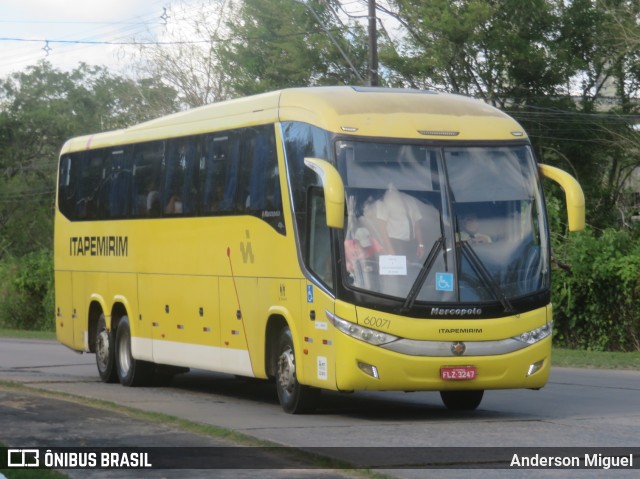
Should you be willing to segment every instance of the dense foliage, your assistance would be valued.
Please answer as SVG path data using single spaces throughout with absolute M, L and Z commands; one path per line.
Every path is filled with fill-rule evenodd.
M 53 211 L 57 157 L 63 142 L 70 137 L 102 130 L 115 129 L 176 110 L 176 92 L 157 79 L 149 78 L 136 81 L 110 74 L 106 68 L 82 65 L 70 72 L 62 72 L 44 61 L 0 81 L 0 325 L 30 329 L 53 328 L 53 280 L 52 265 Z
M 570 270 L 558 269 L 554 277 L 553 288 L 556 342 L 570 347 L 603 351 L 640 351 L 640 227 L 630 230 L 608 229 L 597 234 L 590 228 L 569 238 L 559 247 L 567 263 L 571 265 Z
M 53 264 L 51 250 L 41 249 L 16 258 L 6 258 L 0 262 L 0 326 L 16 329 L 39 330 L 54 330 L 54 286 L 52 264 Z

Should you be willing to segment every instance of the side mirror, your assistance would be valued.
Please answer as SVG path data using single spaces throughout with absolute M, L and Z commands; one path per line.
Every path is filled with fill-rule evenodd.
M 558 168 L 540 163 L 538 167 L 541 174 L 557 183 L 561 186 L 565 193 L 568 216 L 568 225 L 570 231 L 580 231 L 584 229 L 585 225 L 585 199 L 582 189 L 576 179 L 566 172 Z
M 320 178 L 323 186 L 327 221 L 327 226 L 340 229 L 344 229 L 344 220 L 345 200 L 344 185 L 338 171 L 326 160 L 315 158 L 305 158 L 304 161 L 306 166 L 313 170 Z

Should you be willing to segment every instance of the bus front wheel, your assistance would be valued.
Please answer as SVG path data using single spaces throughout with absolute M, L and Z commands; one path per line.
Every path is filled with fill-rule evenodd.
M 275 374 L 276 386 L 279 401 L 284 411 L 291 414 L 302 414 L 311 412 L 315 409 L 320 390 L 301 385 L 298 381 L 296 375 L 296 360 L 292 337 L 290 329 L 287 327 L 282 330 L 278 339 Z
M 114 339 L 113 333 L 106 328 L 106 317 L 102 313 L 98 320 L 95 345 L 96 364 L 101 380 L 106 383 L 113 383 L 118 381 L 118 378 L 115 366 Z
M 463 410 L 474 410 L 478 407 L 482 400 L 484 392 L 484 390 L 472 390 L 468 391 L 440 391 L 441 398 L 445 406 L 450 410 L 462 411 Z
M 116 366 L 118 378 L 121 384 L 125 386 L 141 386 L 150 384 L 153 378 L 153 364 L 140 360 L 134 359 L 131 352 L 131 334 L 128 316 L 123 316 L 120 320 L 116 332 L 116 342 L 115 346 L 116 352 Z

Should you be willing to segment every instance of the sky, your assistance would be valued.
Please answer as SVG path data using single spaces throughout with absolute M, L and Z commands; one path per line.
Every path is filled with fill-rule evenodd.
M 0 80 L 15 72 L 22 71 L 41 60 L 47 60 L 55 67 L 65 71 L 73 70 L 81 62 L 97 65 L 107 65 L 114 73 L 127 74 L 133 60 L 130 54 L 138 50 L 131 44 L 135 41 L 166 41 L 172 39 L 171 32 L 179 31 L 181 41 L 202 41 L 197 33 L 189 34 L 189 18 L 198 14 L 202 0 L 0 0 Z M 341 4 L 353 14 L 360 16 L 366 15 L 366 0 L 346 0 Z M 208 0 L 211 14 L 215 16 L 227 2 L 223 0 Z
M 0 0 L 0 79 L 14 72 L 20 71 L 42 59 L 50 61 L 54 66 L 63 70 L 73 69 L 79 62 L 104 65 L 117 69 L 124 68 L 124 50 L 128 47 L 109 43 L 130 42 L 135 38 L 152 38 L 161 33 L 164 21 L 162 17 L 165 8 L 170 5 L 170 0 Z

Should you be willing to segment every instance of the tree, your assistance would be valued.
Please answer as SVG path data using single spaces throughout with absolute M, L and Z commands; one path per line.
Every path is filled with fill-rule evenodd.
M 235 20 L 227 24 L 229 31 L 229 40 L 219 44 L 216 50 L 223 68 L 228 72 L 232 88 L 237 95 L 247 95 L 281 88 L 316 85 L 362 84 L 365 77 L 366 53 L 366 37 L 363 28 L 355 23 L 345 26 L 340 22 L 332 9 L 332 1 L 305 0 L 275 0 L 268 2 L 257 0 L 244 0 L 240 6 Z
M 516 0 L 505 2 L 486 0 L 434 0 L 426 3 L 413 0 L 390 0 L 393 10 L 385 10 L 400 22 L 406 30 L 405 41 L 398 47 L 388 43 L 382 47 L 381 60 L 394 71 L 395 84 L 422 88 L 434 87 L 481 98 L 503 108 L 507 105 L 529 103 L 544 95 L 556 95 L 567 75 L 566 66 L 557 54 L 556 42 L 560 33 L 556 5 L 546 0 Z
M 575 73 L 572 88 L 581 96 L 581 107 L 583 111 L 593 111 L 603 104 L 603 98 L 608 101 L 607 107 L 613 107 L 623 113 L 630 113 L 638 108 L 638 103 L 630 101 L 640 93 L 640 25 L 637 20 L 640 14 L 640 6 L 637 2 L 625 0 L 609 0 L 594 2 L 590 0 L 572 0 L 562 11 L 563 25 L 561 35 L 561 43 L 565 46 L 566 56 L 565 61 L 570 63 Z
M 43 248 L 50 248 L 52 240 L 52 224 L 56 161 L 60 149 L 65 140 L 73 136 L 100 131 L 120 128 L 176 110 L 175 92 L 154 79 L 137 82 L 109 74 L 106 68 L 89 66 L 82 64 L 71 72 L 63 72 L 54 68 L 48 62 L 41 62 L 0 82 L 0 259 L 8 255 L 20 255 Z
M 202 0 L 196 3 L 177 1 L 166 9 L 166 24 L 160 36 L 152 35 L 140 44 L 138 55 L 134 60 L 134 69 L 144 77 L 160 78 L 177 92 L 182 107 L 195 107 L 231 98 L 230 79 L 229 72 L 221 65 L 217 53 L 220 44 L 227 41 L 228 32 L 226 28 L 226 22 L 234 18 L 236 7 L 232 0 Z
M 637 99 L 640 88 L 640 25 L 637 21 L 640 5 L 630 0 L 574 0 L 570 1 L 554 0 L 435 0 L 428 2 L 413 0 L 389 0 L 390 9 L 386 9 L 405 29 L 402 43 L 386 41 L 380 58 L 390 72 L 388 76 L 392 85 L 439 88 L 481 98 L 509 112 L 518 119 L 529 133 L 541 159 L 571 170 L 581 182 L 589 200 L 588 221 L 600 228 L 617 224 L 629 214 L 622 200 L 629 176 L 640 164 L 637 132 L 630 125 L 639 106 Z

